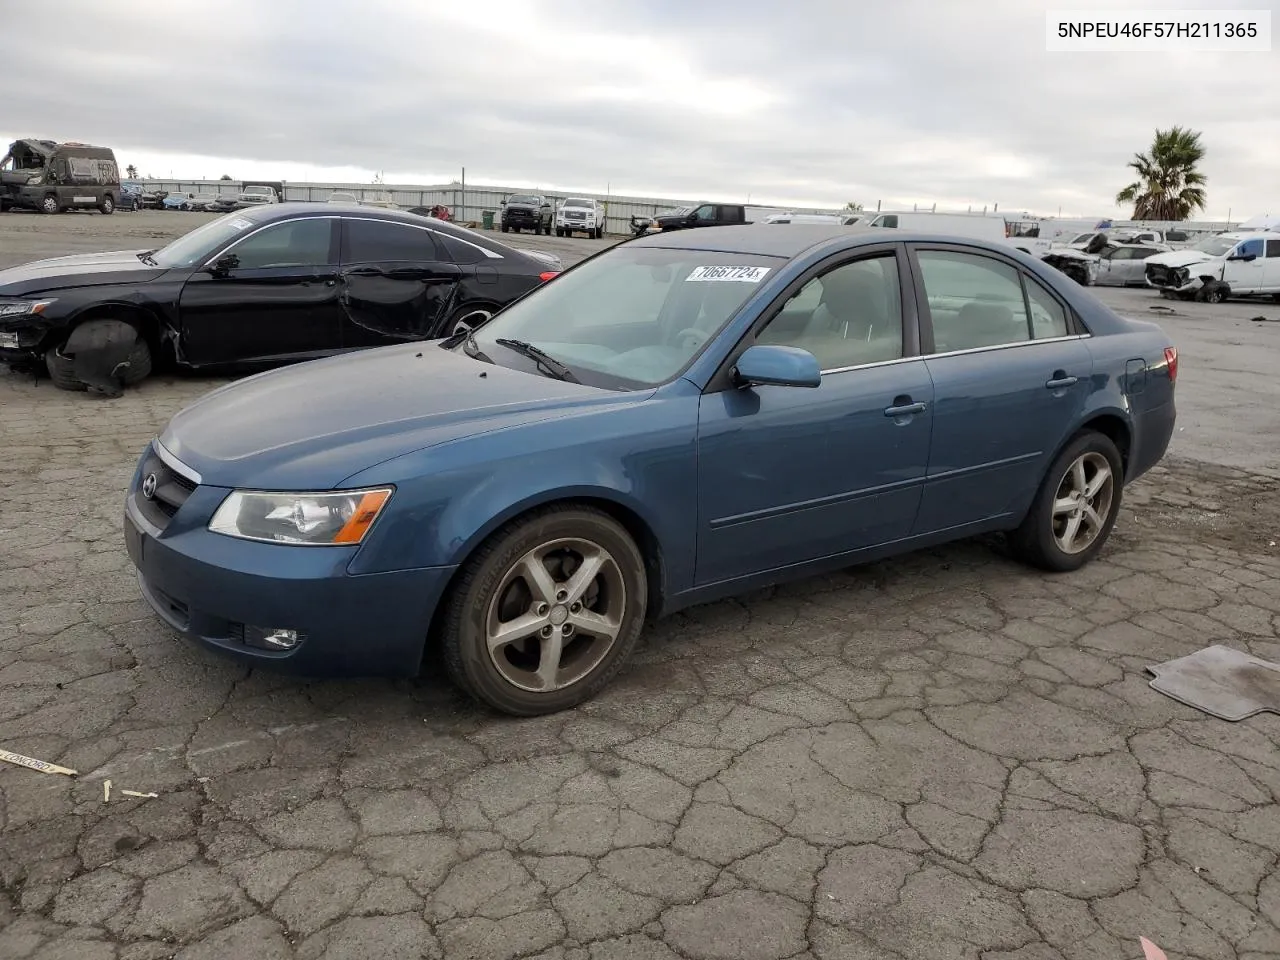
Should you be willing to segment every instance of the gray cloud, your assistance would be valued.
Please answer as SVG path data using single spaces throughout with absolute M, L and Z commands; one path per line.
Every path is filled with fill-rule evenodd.
M 60 17 L 76 28 L 61 31 L 55 57 L 35 35 L 41 20 L 9 21 L 0 42 L 8 94 L 1 122 L 6 132 L 113 144 L 122 160 L 194 155 L 251 161 L 263 175 L 274 162 L 444 176 L 466 164 L 469 180 L 670 196 L 708 195 L 794 203 L 928 203 L 1109 213 L 1131 153 L 1146 147 L 1156 126 L 1189 125 L 1204 132 L 1211 213 L 1250 214 L 1280 208 L 1272 151 L 1280 141 L 1279 54 L 1063 54 L 1044 51 L 1044 11 L 1065 5 L 1051 0 L 903 0 L 871 6 L 824 0 L 785 3 L 665 0 L 602 4 L 585 0 L 469 0 L 465 5 L 227 0 L 214 7 L 183 0 L 157 5 L 130 0 L 109 5 L 63 0 Z M 1200 0 L 1200 6 L 1237 7 L 1238 2 Z M 1134 11 L 1168 4 L 1124 3 Z

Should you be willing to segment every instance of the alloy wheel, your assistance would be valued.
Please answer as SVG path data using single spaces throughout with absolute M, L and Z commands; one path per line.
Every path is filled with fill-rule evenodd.
M 1070 555 L 1078 554 L 1088 549 L 1101 534 L 1111 510 L 1115 489 L 1115 478 L 1110 462 L 1100 453 L 1091 451 L 1082 454 L 1073 461 L 1060 482 L 1054 498 L 1051 519 L 1054 538 L 1059 549 Z
M 484 620 L 486 649 L 495 668 L 508 683 L 524 691 L 547 693 L 568 687 L 591 673 L 612 649 L 621 631 L 627 602 L 625 581 L 617 560 L 599 544 L 582 538 L 563 538 L 546 542 L 526 552 L 508 569 L 490 599 Z

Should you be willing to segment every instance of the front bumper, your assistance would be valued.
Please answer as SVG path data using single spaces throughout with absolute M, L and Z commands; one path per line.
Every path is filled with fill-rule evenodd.
M 1189 293 L 1199 290 L 1203 284 L 1195 265 L 1173 268 L 1155 267 L 1148 267 L 1145 272 L 1145 284 L 1154 289 L 1183 293 Z
M 596 223 L 585 221 L 569 220 L 567 221 L 557 221 L 556 226 L 559 229 L 587 232 L 593 231 L 596 227 Z
M 504 225 L 513 226 L 526 227 L 541 226 L 544 222 L 543 218 L 534 213 L 528 212 L 508 212 L 502 216 L 501 221 Z
M 128 553 L 136 569 L 142 594 L 159 617 L 177 633 L 215 652 L 243 662 L 311 677 L 412 677 L 419 671 L 431 619 L 456 567 L 428 568 L 352 576 L 347 571 L 358 547 L 304 547 L 244 541 L 207 531 L 207 522 L 230 489 L 198 485 L 162 530 L 140 508 L 141 461 L 125 503 L 124 534 Z M 245 642 L 247 627 L 295 629 L 304 639 L 290 651 L 265 650 Z

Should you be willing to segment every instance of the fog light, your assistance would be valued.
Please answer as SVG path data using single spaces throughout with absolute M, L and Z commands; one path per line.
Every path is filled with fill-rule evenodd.
M 245 630 L 245 644 L 259 648 L 274 651 L 282 651 L 291 650 L 298 646 L 302 639 L 301 635 L 296 630 L 281 628 L 264 628 L 246 625 Z

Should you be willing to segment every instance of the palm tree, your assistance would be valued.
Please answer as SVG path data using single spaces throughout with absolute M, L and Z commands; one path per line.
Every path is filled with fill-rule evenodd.
M 126 176 L 130 179 L 137 179 L 138 175 L 136 165 L 131 164 L 126 167 Z
M 1164 131 L 1157 129 L 1150 152 L 1136 154 L 1128 166 L 1137 172 L 1140 179 L 1127 186 L 1116 195 L 1117 204 L 1131 203 L 1135 205 L 1133 220 L 1179 221 L 1187 219 L 1192 213 L 1205 208 L 1207 178 L 1196 167 L 1206 153 L 1200 141 L 1200 133 L 1176 126 Z

